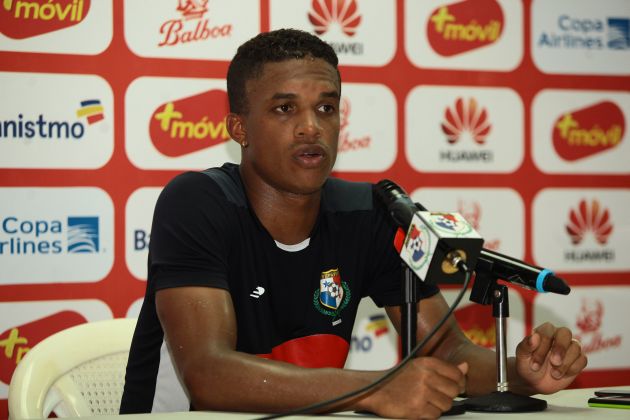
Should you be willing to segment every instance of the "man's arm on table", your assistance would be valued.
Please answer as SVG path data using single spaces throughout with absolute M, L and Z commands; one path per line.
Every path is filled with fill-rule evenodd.
M 573 340 L 570 329 L 555 327 L 547 322 L 535 329 L 533 333 L 522 340 L 517 347 L 515 357 L 508 358 L 508 378 L 510 390 L 520 394 L 552 393 L 567 387 L 584 368 L 587 362 L 579 344 Z M 496 352 L 476 345 L 467 338 L 459 327 L 452 314 L 443 326 L 420 352 L 420 356 L 433 356 L 454 364 L 467 362 L 469 366 L 466 384 L 466 394 L 470 396 L 486 394 L 496 390 Z M 442 295 L 439 293 L 431 297 L 420 301 L 417 314 L 418 342 L 437 324 L 449 309 Z M 386 310 L 396 329 L 400 332 L 401 314 L 399 307 L 388 307 Z
M 227 290 L 205 287 L 179 287 L 159 290 L 156 294 L 157 311 L 177 371 L 183 382 L 193 406 L 198 410 L 206 409 L 253 412 L 279 412 L 329 399 L 371 383 L 383 372 L 354 371 L 330 368 L 308 369 L 236 351 L 237 330 L 236 319 L 230 295 Z M 335 410 L 367 410 L 386 417 L 417 417 L 420 413 L 427 417 L 437 417 L 451 406 L 452 399 L 464 390 L 464 376 L 459 368 L 434 358 L 421 358 L 415 360 L 403 371 L 375 390 L 334 407 Z

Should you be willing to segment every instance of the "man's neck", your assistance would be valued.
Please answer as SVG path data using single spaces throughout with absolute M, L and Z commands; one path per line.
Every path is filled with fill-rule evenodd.
M 310 194 L 296 194 L 279 190 L 265 183 L 257 177 L 249 177 L 242 174 L 243 182 L 249 202 L 255 214 L 274 240 L 289 245 L 300 243 L 309 237 L 316 222 L 319 211 L 321 196 L 321 190 Z

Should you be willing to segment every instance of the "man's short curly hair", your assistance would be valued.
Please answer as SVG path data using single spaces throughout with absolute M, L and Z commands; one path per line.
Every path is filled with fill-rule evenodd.
M 230 112 L 241 114 L 247 113 L 248 109 L 246 86 L 247 81 L 259 77 L 262 73 L 264 64 L 270 62 L 279 62 L 292 59 L 301 59 L 309 57 L 323 59 L 335 68 L 338 76 L 338 58 L 332 47 L 316 36 L 304 31 L 293 29 L 281 29 L 260 34 L 241 45 L 238 49 L 228 68 L 227 79 L 227 89 L 230 108 Z

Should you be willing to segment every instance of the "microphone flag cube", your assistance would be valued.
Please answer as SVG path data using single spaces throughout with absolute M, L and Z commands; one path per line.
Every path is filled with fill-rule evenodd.
M 466 274 L 457 268 L 457 260 L 463 260 L 471 271 L 475 266 L 483 244 L 483 239 L 467 221 L 458 213 L 418 211 L 413 216 L 400 252 L 401 258 L 423 282 L 430 284 L 444 283 L 457 284 L 463 283 Z

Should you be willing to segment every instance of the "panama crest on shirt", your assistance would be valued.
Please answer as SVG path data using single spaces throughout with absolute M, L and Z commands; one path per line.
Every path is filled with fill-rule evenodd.
M 339 269 L 335 268 L 321 273 L 319 289 L 316 289 L 313 298 L 313 303 L 316 309 L 322 314 L 334 317 L 338 317 L 339 313 L 346 307 L 349 302 L 351 297 L 351 293 L 347 284 L 341 280 Z

